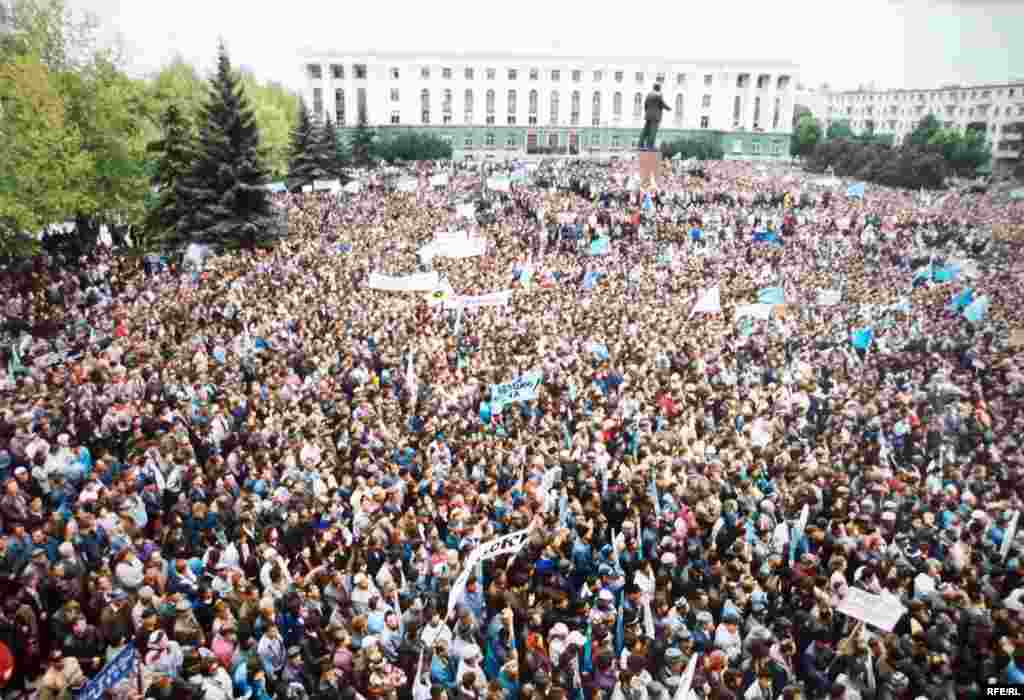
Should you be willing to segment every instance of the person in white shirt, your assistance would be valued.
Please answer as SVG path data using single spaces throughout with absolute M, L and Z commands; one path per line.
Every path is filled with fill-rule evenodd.
M 742 652 L 742 638 L 738 629 L 738 620 L 734 613 L 728 612 L 724 616 L 715 633 L 715 647 L 723 651 L 732 660 L 738 659 Z
M 271 625 L 266 630 L 260 640 L 257 649 L 259 656 L 268 679 L 276 679 L 284 668 L 287 658 L 284 642 L 276 626 Z

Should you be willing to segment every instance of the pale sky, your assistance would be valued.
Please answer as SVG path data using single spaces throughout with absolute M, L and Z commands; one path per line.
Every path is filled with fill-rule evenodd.
M 96 12 L 107 33 L 123 35 L 135 73 L 154 71 L 178 52 L 205 71 L 213 66 L 218 36 L 225 38 L 234 64 L 250 67 L 260 79 L 277 80 L 297 89 L 301 82 L 300 51 L 327 49 L 353 52 L 398 50 L 547 52 L 580 55 L 662 56 L 686 60 L 787 60 L 800 64 L 802 83 L 847 88 L 874 81 L 881 87 L 934 87 L 947 82 L 999 82 L 1024 76 L 1024 0 L 862 0 L 852 3 L 833 0 L 776 0 L 769 2 L 722 0 L 698 3 L 652 1 L 648 12 L 642 3 L 613 3 L 614 11 L 605 11 L 606 4 L 573 0 L 520 0 L 502 5 L 484 0 L 393 0 L 386 2 L 311 0 L 288 2 L 257 0 L 68 0 L 73 8 Z

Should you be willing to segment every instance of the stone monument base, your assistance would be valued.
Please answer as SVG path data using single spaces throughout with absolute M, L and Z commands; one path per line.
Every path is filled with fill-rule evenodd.
M 640 172 L 640 181 L 642 186 L 646 187 L 655 185 L 659 162 L 659 152 L 656 150 L 640 150 L 638 153 Z

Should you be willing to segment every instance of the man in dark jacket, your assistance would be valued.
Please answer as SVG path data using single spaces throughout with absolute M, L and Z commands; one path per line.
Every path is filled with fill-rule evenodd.
M 656 83 L 652 92 L 648 94 L 644 102 L 645 116 L 645 123 L 639 144 L 639 149 L 654 149 L 656 136 L 662 116 L 662 111 L 670 111 L 668 105 L 662 100 L 660 83 Z

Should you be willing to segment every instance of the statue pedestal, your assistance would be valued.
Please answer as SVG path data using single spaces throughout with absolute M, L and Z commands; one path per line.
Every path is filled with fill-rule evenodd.
M 640 182 L 643 187 L 651 187 L 655 185 L 657 172 L 658 172 L 659 152 L 655 150 L 640 150 L 638 154 L 640 173 Z

